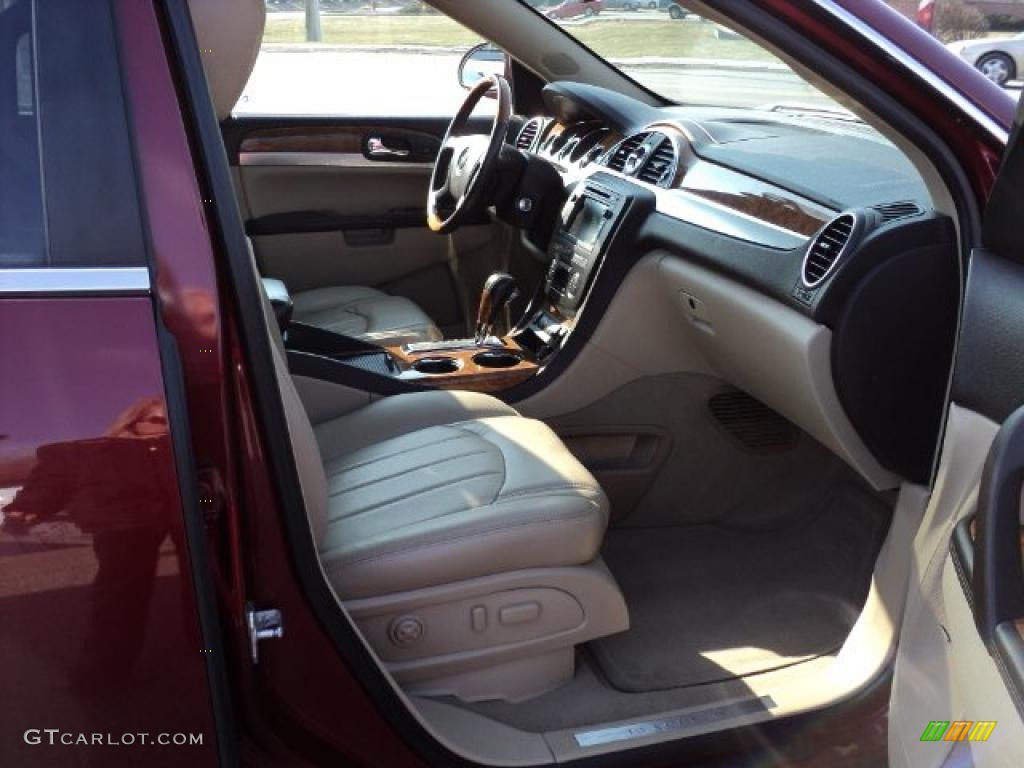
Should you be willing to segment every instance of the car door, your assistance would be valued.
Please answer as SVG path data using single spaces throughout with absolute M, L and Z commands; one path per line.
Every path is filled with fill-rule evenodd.
M 417 3 L 377 10 L 365 4 L 328 5 L 313 25 L 296 14 L 268 10 L 261 49 L 248 85 L 223 129 L 243 215 L 263 275 L 282 279 L 293 293 L 329 286 L 350 285 L 368 286 L 415 301 L 449 337 L 466 333 L 466 300 L 475 298 L 486 274 L 501 267 L 500 231 L 485 220 L 445 238 L 428 230 L 424 211 L 431 168 L 448 124 L 466 94 L 458 80 L 460 59 L 480 38 L 447 17 Z
M 206 553 L 184 417 L 182 359 L 214 358 L 206 335 L 178 346 L 159 312 L 153 253 L 179 254 L 160 246 L 143 200 L 149 191 L 142 178 L 158 156 L 135 152 L 136 125 L 128 112 L 139 103 L 127 97 L 125 53 L 138 30 L 118 26 L 124 4 L 110 0 L 5 0 L 0 3 L 0 625 L 0 674 L 5 691 L 0 710 L 0 751 L 4 765 L 134 764 L 152 766 L 215 766 L 234 753 L 231 740 L 221 737 L 226 709 L 215 704 L 218 625 L 202 588 Z M 196 283 L 187 285 L 193 310 L 205 318 L 212 303 Z M 197 211 L 173 170 L 169 199 Z M 160 294 L 177 297 L 175 284 L 161 271 Z
M 1024 211 L 1024 108 L 1022 104 L 985 217 L 981 246 L 971 254 L 958 348 L 942 455 L 930 503 L 914 543 L 912 571 L 891 696 L 889 749 L 892 766 L 932 766 L 945 765 L 1018 766 L 1024 751 L 1024 571 L 1022 567 L 1022 485 L 1024 474 L 1024 231 L 1019 224 Z

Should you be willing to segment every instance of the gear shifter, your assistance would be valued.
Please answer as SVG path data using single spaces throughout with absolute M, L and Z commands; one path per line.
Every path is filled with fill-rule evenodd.
M 483 345 L 492 334 L 495 324 L 502 310 L 519 295 L 519 288 L 515 278 L 504 272 L 495 272 L 490 275 L 483 288 L 478 311 L 475 340 L 479 345 Z

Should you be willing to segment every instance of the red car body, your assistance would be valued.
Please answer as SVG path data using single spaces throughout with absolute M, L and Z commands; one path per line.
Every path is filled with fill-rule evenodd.
M 211 765 L 261 753 L 300 762 L 393 767 L 449 763 L 453 758 L 373 683 L 374 665 L 361 647 L 339 652 L 337 639 L 319 618 L 286 545 L 288 535 L 280 516 L 281 487 L 267 459 L 268 443 L 253 395 L 250 352 L 242 342 L 239 309 L 223 286 L 224 256 L 215 250 L 216 206 L 235 202 L 214 199 L 194 107 L 183 93 L 181 70 L 198 53 L 175 50 L 167 30 L 184 3 L 118 0 L 113 4 L 148 245 L 153 294 L 115 296 L 19 295 L 0 297 L 0 487 L 22 488 L 7 509 L 0 544 L 0 619 L 4 628 L 0 670 L 7 689 L 0 715 L 6 765 L 68 765 L 72 752 L 63 735 L 109 733 L 122 744 L 98 747 L 103 764 Z M 1003 147 L 965 115 L 952 112 L 937 94 L 938 87 L 953 89 L 997 125 L 1010 129 L 1014 105 L 1006 94 L 883 3 L 837 0 L 841 7 L 903 48 L 935 80 L 929 81 L 862 48 L 807 0 L 754 0 L 800 35 L 818 40 L 888 96 L 912 107 L 956 153 L 981 204 L 991 189 Z M 288 632 L 264 650 L 258 674 L 248 660 L 244 596 L 267 594 L 288 617 Z M 173 748 L 147 739 L 176 733 L 202 734 L 201 743 Z M 51 515 L 53 537 L 25 537 L 20 527 Z M 559 17 L 576 16 L 597 2 L 560 5 Z M 878 701 L 866 700 L 864 712 L 877 714 Z M 212 599 L 225 622 L 212 621 Z M 42 744 L 22 737 L 35 730 Z
M 569 19 L 583 16 L 596 15 L 605 9 L 602 0 L 567 0 L 546 12 L 546 14 L 549 18 L 556 19 Z

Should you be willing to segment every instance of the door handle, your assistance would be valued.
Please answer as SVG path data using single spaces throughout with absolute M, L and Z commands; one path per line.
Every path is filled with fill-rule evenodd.
M 409 157 L 410 153 L 410 149 L 406 147 L 399 147 L 389 146 L 383 137 L 377 136 L 370 136 L 366 142 L 366 153 L 369 158 L 373 159 L 388 160 L 403 159 Z

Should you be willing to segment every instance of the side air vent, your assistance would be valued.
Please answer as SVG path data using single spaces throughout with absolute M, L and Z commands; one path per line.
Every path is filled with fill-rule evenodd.
M 669 137 L 663 137 L 652 152 L 650 158 L 637 175 L 638 180 L 665 187 L 670 186 L 677 164 L 677 156 L 675 147 Z
M 919 214 L 923 211 L 917 204 L 911 201 L 902 201 L 878 205 L 873 208 L 881 215 L 882 223 L 887 223 L 894 220 L 914 216 Z
M 796 445 L 800 433 L 788 420 L 759 401 L 742 391 L 735 390 L 718 393 L 709 399 L 708 406 L 711 415 L 720 426 L 746 449 L 753 452 L 774 452 L 788 449 Z
M 533 118 L 524 125 L 517 137 L 515 144 L 516 148 L 522 150 L 527 151 L 531 149 L 540 131 L 542 122 L 540 118 Z
M 804 285 L 809 288 L 816 287 L 829 275 L 845 251 L 850 241 L 856 222 L 854 214 L 842 214 L 825 226 L 812 242 L 809 247 L 802 266 L 802 277 Z
M 620 172 L 625 172 L 627 162 L 632 154 L 640 148 L 648 137 L 650 133 L 641 133 L 629 137 L 621 142 L 613 151 L 607 162 L 607 166 L 612 170 Z

